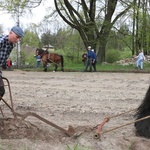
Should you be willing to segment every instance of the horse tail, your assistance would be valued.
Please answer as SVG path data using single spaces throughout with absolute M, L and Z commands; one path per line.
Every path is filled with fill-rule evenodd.
M 64 71 L 64 59 L 62 55 L 60 55 L 61 59 L 61 63 L 62 71 Z

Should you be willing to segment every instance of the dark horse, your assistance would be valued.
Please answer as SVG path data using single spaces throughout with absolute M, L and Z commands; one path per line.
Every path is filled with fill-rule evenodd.
M 139 106 L 135 115 L 136 119 L 140 119 L 147 116 L 150 116 L 150 87 L 149 85 L 149 89 L 148 89 L 144 99 L 143 100 L 140 106 Z M 136 135 L 145 137 L 146 138 L 150 138 L 150 118 L 146 118 L 148 119 L 145 119 L 141 121 L 135 123 L 136 133 Z
M 49 63 L 53 63 L 55 67 L 54 71 L 57 71 L 58 66 L 60 65 L 61 67 L 61 71 L 64 71 L 64 67 L 63 69 L 64 65 L 64 61 L 63 56 L 55 53 L 49 53 L 48 50 L 38 49 L 37 47 L 36 51 L 41 57 L 41 61 L 42 59 L 44 71 L 47 71 L 47 64 Z

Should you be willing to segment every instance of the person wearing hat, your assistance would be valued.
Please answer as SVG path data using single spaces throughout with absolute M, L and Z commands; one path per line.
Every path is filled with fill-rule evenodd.
M 24 35 L 24 33 L 22 29 L 18 26 L 13 26 L 15 27 L 12 27 L 8 35 L 6 35 L 0 36 L 0 66 L 1 68 L 5 65 L 10 54 L 12 50 L 15 46 L 14 44 L 20 41 L 21 39 Z M 5 93 L 4 84 L 2 78 L 2 73 L 0 69 L 0 96 L 2 97 Z
M 89 67 L 89 71 L 92 72 L 92 64 L 93 52 L 90 45 L 89 47 L 88 45 L 88 51 L 87 56 L 88 60 L 87 58 L 87 64 L 84 71 L 85 73 Z
M 41 57 L 38 50 L 36 51 L 36 55 L 33 56 L 35 57 L 37 62 L 36 67 L 39 68 L 40 66 L 41 61 Z

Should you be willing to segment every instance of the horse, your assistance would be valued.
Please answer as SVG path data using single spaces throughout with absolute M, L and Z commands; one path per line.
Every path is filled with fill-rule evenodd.
M 136 120 L 145 117 L 150 116 L 150 85 L 149 87 L 145 96 L 145 97 L 142 102 L 140 106 L 138 107 L 136 112 L 135 115 Z M 136 121 L 134 125 L 136 129 L 136 135 L 144 137 L 149 139 L 150 137 L 150 118 L 148 117 L 148 118 L 137 122 Z
M 58 66 L 60 65 L 61 67 L 61 71 L 64 71 L 64 60 L 63 56 L 55 53 L 51 53 L 51 51 L 49 54 L 48 50 L 44 50 L 40 48 L 37 48 L 36 50 L 36 54 L 37 52 L 41 57 L 41 59 L 43 63 L 43 67 L 45 72 L 47 71 L 47 64 L 49 63 L 53 63 L 55 67 L 54 71 L 57 71 Z

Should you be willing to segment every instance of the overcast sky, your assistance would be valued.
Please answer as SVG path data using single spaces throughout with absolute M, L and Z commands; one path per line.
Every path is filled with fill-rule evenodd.
M 35 23 L 38 24 L 43 19 L 46 14 L 46 6 L 42 6 L 44 5 L 42 4 L 36 8 L 33 9 L 32 12 L 34 14 L 30 15 L 25 15 L 22 17 L 20 17 L 20 23 L 23 24 L 24 28 L 25 27 L 31 23 Z M 13 18 L 12 18 L 10 14 L 6 14 L 6 13 L 0 11 L 0 25 L 2 25 L 4 29 L 4 34 L 7 34 L 11 28 L 13 26 L 17 24 Z

